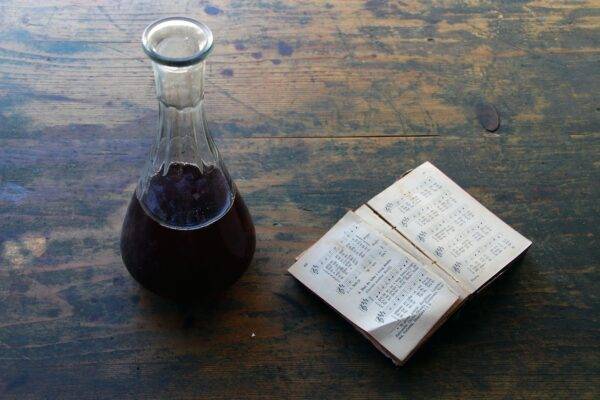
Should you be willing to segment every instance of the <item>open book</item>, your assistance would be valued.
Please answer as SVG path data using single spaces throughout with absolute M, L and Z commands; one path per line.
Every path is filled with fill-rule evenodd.
M 398 364 L 402 364 L 465 300 L 488 284 L 529 248 L 531 242 L 498 218 L 430 163 L 426 162 L 410 172 L 353 212 L 349 212 L 320 239 L 300 256 L 289 270 L 291 274 L 345 317 L 378 348 Z

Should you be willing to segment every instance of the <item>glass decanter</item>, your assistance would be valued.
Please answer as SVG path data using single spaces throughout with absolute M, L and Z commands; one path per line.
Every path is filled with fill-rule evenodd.
M 196 300 L 221 291 L 236 281 L 248 267 L 255 251 L 255 234 L 253 222 L 245 204 L 230 177 L 207 127 L 204 110 L 203 78 L 205 59 L 213 47 L 212 33 L 207 26 L 191 19 L 177 17 L 160 20 L 146 27 L 142 39 L 143 49 L 152 61 L 159 107 L 159 129 L 148 160 L 125 216 L 121 236 L 121 254 L 125 265 L 133 277 L 144 287 L 160 295 L 180 301 Z

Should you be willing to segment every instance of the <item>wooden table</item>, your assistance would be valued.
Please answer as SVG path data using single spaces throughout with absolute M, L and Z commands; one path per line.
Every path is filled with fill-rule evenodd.
M 598 398 L 600 394 L 598 263 L 600 117 L 600 5 L 599 1 L 449 1 L 381 0 L 279 1 L 263 0 L 136 2 L 18 1 L 0 3 L 0 399 L 164 398 L 487 398 Z M 285 273 L 295 256 L 323 234 L 347 209 L 354 208 L 394 181 L 402 172 L 430 159 L 485 205 L 535 243 L 524 261 L 449 321 L 404 367 L 396 367 L 337 315 Z M 140 289 L 123 268 L 117 243 L 123 214 L 157 128 L 152 70 L 140 47 L 140 33 L 149 22 L 168 15 L 186 15 L 206 22 L 214 31 L 217 46 L 208 63 L 206 92 L 211 127 L 225 160 L 251 210 L 257 228 L 258 247 L 251 269 L 219 302 L 204 307 L 188 308 L 168 303 Z M 476 106 L 481 103 L 496 107 L 502 124 L 494 134 L 486 131 L 476 117 Z

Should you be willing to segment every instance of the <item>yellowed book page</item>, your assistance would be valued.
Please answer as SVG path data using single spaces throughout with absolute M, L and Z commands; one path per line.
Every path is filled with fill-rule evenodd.
M 291 274 L 354 324 L 370 335 L 402 362 L 452 306 L 458 301 L 458 297 L 444 281 L 427 267 L 418 262 L 354 213 L 350 211 L 315 244 L 303 254 L 289 270 Z
M 531 242 L 494 215 L 433 165 L 427 161 L 409 173 L 369 201 L 368 205 L 378 213 L 404 236 L 415 244 L 430 258 L 472 292 L 478 289 L 530 246 Z
M 361 218 L 379 231 L 385 236 L 416 259 L 423 264 L 430 266 L 431 270 L 442 276 L 450 286 L 454 292 L 458 294 L 461 300 L 466 299 L 470 293 L 467 289 L 462 287 L 460 282 L 446 272 L 440 267 L 433 264 L 432 260 L 426 256 L 396 230 L 386 222 L 371 209 L 367 205 L 363 205 L 354 212 Z
M 431 261 L 412 244 L 397 231 L 384 221 L 366 205 L 363 205 L 355 210 L 355 214 L 378 230 L 385 236 L 419 261 L 423 263 L 428 263 Z

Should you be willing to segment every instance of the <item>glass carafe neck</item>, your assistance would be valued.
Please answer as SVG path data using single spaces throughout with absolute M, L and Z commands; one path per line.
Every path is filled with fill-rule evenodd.
M 146 168 L 141 177 L 136 192 L 137 198 L 148 214 L 163 225 L 184 229 L 189 229 L 208 224 L 222 216 L 232 204 L 235 194 L 235 188 L 220 157 L 218 150 L 209 132 L 204 111 L 204 59 L 212 47 L 212 35 L 206 26 L 195 21 L 182 18 L 173 18 L 160 21 L 149 26 L 143 34 L 143 48 L 152 60 L 159 110 L 159 121 L 158 132 Z
M 172 163 L 179 163 L 196 165 L 202 173 L 207 166 L 221 167 L 219 154 L 208 129 L 204 111 L 203 81 L 204 61 L 198 64 L 185 67 L 172 67 L 153 63 L 157 96 L 159 107 L 159 128 L 156 146 L 152 155 L 154 172 L 162 169 L 165 174 Z
M 154 74 L 157 98 L 161 104 L 181 110 L 188 108 L 193 108 L 200 104 L 204 98 L 204 74 L 205 62 L 201 61 L 196 64 L 188 66 L 171 66 L 165 65 L 155 62 L 152 63 Z

